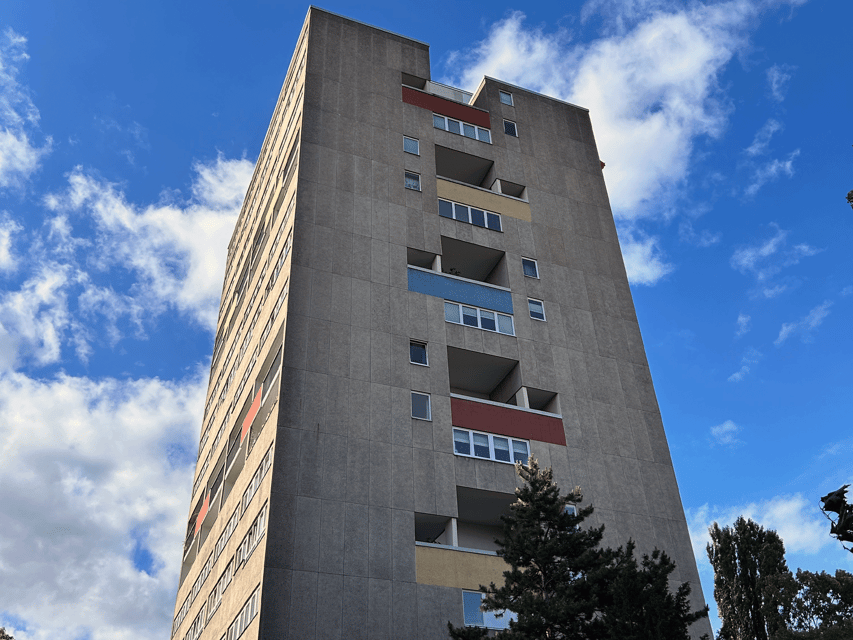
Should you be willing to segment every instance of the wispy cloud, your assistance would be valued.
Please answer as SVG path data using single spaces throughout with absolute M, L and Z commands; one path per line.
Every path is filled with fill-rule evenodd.
M 698 232 L 694 229 L 693 223 L 689 220 L 683 220 L 679 225 L 679 239 L 683 242 L 688 242 L 703 249 L 719 243 L 722 238 L 722 232 L 715 233 L 705 229 Z
M 746 196 L 751 197 L 755 196 L 764 185 L 782 176 L 792 177 L 794 173 L 793 163 L 795 158 L 799 155 L 800 149 L 792 151 L 785 159 L 774 159 L 756 168 L 749 184 L 744 192 Z
M 747 315 L 741 312 L 738 316 L 736 323 L 737 325 L 736 333 L 736 337 L 744 336 L 750 329 L 751 316 Z
M 0 214 L 0 272 L 6 272 L 13 271 L 17 264 L 17 258 L 14 253 L 13 248 L 14 237 L 18 232 L 22 230 L 22 226 L 6 214 Z
M 804 258 L 818 254 L 820 250 L 805 243 L 789 246 L 787 240 L 789 231 L 781 229 L 777 224 L 770 224 L 774 232 L 771 237 L 757 244 L 740 247 L 733 254 L 730 260 L 731 266 L 742 273 L 752 273 L 763 288 L 772 287 L 766 282 L 786 267 L 795 265 Z M 765 297 L 772 297 L 780 292 L 772 292 Z
M 33 138 L 38 137 L 39 112 L 32 100 L 27 87 L 19 83 L 18 78 L 21 69 L 29 58 L 26 49 L 27 39 L 7 27 L 0 35 L 0 188 L 5 189 L 22 187 L 33 173 L 39 168 L 41 160 L 50 150 L 51 140 L 47 137 L 40 146 Z
M 732 374 L 727 379 L 728 382 L 740 382 L 750 373 L 753 368 L 760 360 L 762 356 L 761 352 L 754 348 L 749 348 L 741 359 L 741 366 L 739 370 Z
M 782 130 L 783 126 L 781 122 L 772 118 L 768 120 L 756 134 L 750 146 L 745 149 L 745 153 L 750 156 L 756 156 L 765 153 L 772 137 L 776 133 Z
M 722 423 L 710 428 L 710 432 L 716 443 L 727 446 L 732 446 L 742 444 L 742 441 L 737 438 L 742 429 L 731 420 L 727 420 Z
M 785 98 L 790 80 L 795 67 L 784 64 L 777 64 L 770 67 L 767 71 L 767 79 L 769 92 L 772 99 L 778 102 L 782 102 Z
M 777 347 L 783 344 L 786 340 L 792 336 L 798 335 L 803 342 L 809 342 L 813 340 L 813 333 L 823 322 L 830 313 L 830 308 L 834 303 L 831 301 L 827 300 L 811 310 L 804 318 L 799 321 L 790 323 L 784 323 L 781 328 L 778 336 L 774 343 Z

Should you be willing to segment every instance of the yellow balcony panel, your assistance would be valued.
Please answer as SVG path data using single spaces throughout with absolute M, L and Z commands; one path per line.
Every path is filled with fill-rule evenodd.
M 495 555 L 452 547 L 428 545 L 421 543 L 416 546 L 416 581 L 421 584 L 475 590 L 481 585 L 488 585 L 493 582 L 499 585 L 504 583 L 503 572 L 509 568 L 502 558 Z
M 437 189 L 438 197 L 470 206 L 530 222 L 532 218 L 529 203 L 516 198 L 495 193 L 485 189 L 468 186 L 458 182 L 437 178 Z

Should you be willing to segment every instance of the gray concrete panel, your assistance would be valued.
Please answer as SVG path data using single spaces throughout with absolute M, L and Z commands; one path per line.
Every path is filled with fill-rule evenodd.
M 368 554 L 369 524 L 368 509 L 367 505 L 363 505 L 347 503 L 345 507 L 344 535 L 344 574 L 351 576 L 361 576 L 366 577 L 368 573 Z
M 323 574 L 343 574 L 345 541 L 345 503 L 338 501 L 324 500 L 321 505 L 321 525 L 320 530 L 318 570 Z
M 351 502 L 365 504 L 369 503 L 370 471 L 369 455 L 370 445 L 369 441 L 350 437 L 348 442 L 349 448 L 347 466 L 347 486 L 346 501 Z
M 365 577 L 343 576 L 344 588 L 342 638 L 349 640 L 369 640 L 368 629 L 368 609 L 369 580 Z
M 380 578 L 386 580 L 391 579 L 392 575 L 392 510 L 388 508 L 370 506 L 368 510 L 369 515 L 368 566 L 368 575 L 373 578 Z
M 318 571 L 319 547 L 321 520 L 321 500 L 304 496 L 297 496 L 296 501 L 295 519 L 298 524 L 294 531 L 293 544 L 293 570 L 314 572 Z

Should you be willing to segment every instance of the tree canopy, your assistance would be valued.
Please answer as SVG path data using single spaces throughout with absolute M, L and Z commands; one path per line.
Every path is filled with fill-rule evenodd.
M 516 490 L 517 499 L 503 520 L 503 537 L 497 541 L 499 554 L 509 565 L 502 585 L 481 586 L 484 611 L 512 611 L 517 618 L 509 622 L 509 628 L 498 632 L 497 637 L 504 640 L 689 640 L 689 625 L 707 615 L 707 608 L 691 613 L 689 602 L 690 586 L 685 582 L 674 594 L 670 593 L 668 578 L 676 566 L 666 554 L 657 550 L 637 563 L 632 540 L 617 550 L 600 547 L 604 528 L 581 528 L 582 522 L 594 512 L 591 506 L 577 511 L 567 508 L 576 496 L 561 494 L 550 469 L 540 469 L 536 460 L 531 458 L 529 465 L 515 465 L 525 485 Z M 448 623 L 451 639 L 468 640 L 486 637 L 487 630 L 474 627 L 456 627 Z

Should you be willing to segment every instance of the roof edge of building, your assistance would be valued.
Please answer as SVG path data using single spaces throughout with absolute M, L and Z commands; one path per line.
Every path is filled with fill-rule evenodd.
M 315 10 L 343 19 L 349 22 L 358 24 L 380 31 L 384 32 L 389 34 L 424 46 L 428 48 L 431 46 L 428 43 L 397 33 L 387 29 L 358 20 L 352 18 L 323 8 L 312 4 L 313 5 L 309 5 L 308 13 Z
M 509 87 L 523 91 L 551 100 L 588 112 L 590 112 L 588 108 L 539 92 L 535 91 L 531 89 L 510 83 L 499 79 L 484 75 L 483 79 L 474 94 L 475 96 L 479 93 L 480 89 L 485 81 L 488 80 L 502 84 Z

